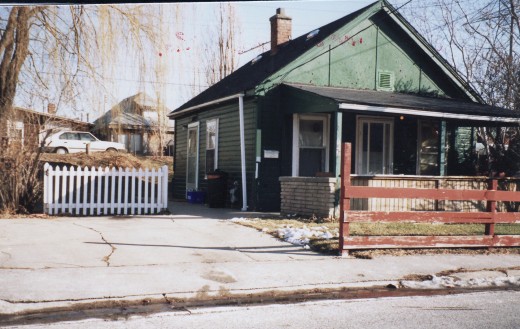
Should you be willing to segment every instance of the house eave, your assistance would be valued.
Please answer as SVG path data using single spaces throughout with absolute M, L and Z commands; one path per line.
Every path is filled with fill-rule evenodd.
M 243 97 L 245 93 L 237 93 L 239 94 L 235 94 L 217 99 L 190 107 L 184 109 L 179 111 L 175 111 L 167 115 L 170 119 L 174 119 L 178 117 L 182 116 L 194 111 L 213 105 L 231 100 L 236 98 Z
M 348 103 L 339 103 L 339 110 L 350 110 L 366 112 L 375 112 L 391 114 L 400 114 L 410 116 L 430 117 L 444 119 L 463 120 L 480 121 L 502 123 L 513 123 L 520 124 L 520 118 L 476 115 L 462 114 L 430 111 L 426 110 L 417 110 L 406 108 L 377 106 Z

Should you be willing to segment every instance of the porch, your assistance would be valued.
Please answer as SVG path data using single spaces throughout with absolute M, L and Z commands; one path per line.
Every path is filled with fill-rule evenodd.
M 332 217 L 339 218 L 339 184 L 335 178 L 317 177 L 280 177 L 281 191 L 281 214 L 288 215 L 315 216 L 325 218 Z M 457 176 L 444 176 L 384 175 L 367 176 L 359 175 L 351 175 L 352 186 L 360 186 L 390 188 L 445 189 L 450 190 L 488 190 L 489 178 L 481 176 L 477 177 Z M 486 210 L 486 200 L 467 200 L 461 201 L 453 200 L 414 199 L 392 198 L 356 198 L 351 200 L 351 210 L 380 211 L 438 211 L 461 212 L 480 212 Z M 520 191 L 520 178 L 503 178 L 498 180 L 498 190 L 507 191 Z M 497 212 L 518 212 L 518 205 L 513 202 L 497 202 Z

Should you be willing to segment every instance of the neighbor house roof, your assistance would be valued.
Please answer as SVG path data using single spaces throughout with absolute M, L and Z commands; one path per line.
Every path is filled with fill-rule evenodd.
M 37 116 L 45 120 L 51 120 L 55 122 L 62 122 L 85 127 L 88 129 L 94 125 L 88 122 L 76 119 L 60 116 L 53 114 L 45 112 L 35 111 L 35 110 L 18 107 L 14 107 L 14 110 L 18 112 L 27 116 Z
M 431 97 L 414 94 L 380 92 L 372 90 L 357 90 L 344 88 L 330 87 L 321 87 L 312 85 L 296 84 L 282 84 L 288 88 L 294 91 L 309 93 L 334 100 L 338 105 L 339 109 L 347 111 L 383 112 L 395 114 L 402 114 L 420 116 L 470 120 L 505 122 L 509 122 L 516 123 L 520 122 L 520 118 L 519 114 L 513 111 L 498 107 L 478 103 L 447 98 Z
M 435 59 L 441 69 L 458 81 L 462 89 L 471 97 L 480 101 L 480 95 L 460 77 L 447 61 L 421 37 L 419 33 L 385 0 L 380 0 L 367 6 L 313 31 L 320 30 L 314 37 L 308 38 L 309 32 L 295 39 L 280 45 L 277 52 L 273 55 L 270 50 L 263 53 L 253 60 L 247 63 L 228 76 L 199 94 L 169 114 L 173 118 L 180 114 L 212 103 L 217 100 L 227 100 L 230 96 L 240 94 L 253 89 L 277 72 L 317 45 L 342 27 L 367 13 L 369 18 L 376 13 L 385 13 L 394 20 L 398 21 L 398 25 L 406 31 L 428 55 Z
M 145 93 L 139 93 L 124 99 L 96 120 L 94 123 L 97 129 L 99 129 L 103 126 L 113 127 L 118 126 L 129 128 L 149 128 L 152 126 L 157 124 L 157 115 L 148 117 L 142 114 L 149 112 L 155 114 L 157 113 L 157 102 Z

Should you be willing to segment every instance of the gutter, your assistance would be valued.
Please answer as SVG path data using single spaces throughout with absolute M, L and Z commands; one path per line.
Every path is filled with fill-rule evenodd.
M 485 116 L 461 114 L 452 113 L 417 110 L 403 108 L 389 107 L 376 106 L 345 103 L 339 103 L 339 109 L 344 110 L 354 110 L 372 112 L 377 112 L 394 114 L 398 114 L 431 117 L 447 119 L 469 120 L 478 121 L 494 122 L 515 123 L 520 123 L 520 118 L 514 118 L 490 116 Z
M 241 163 L 242 185 L 242 196 L 243 204 L 242 211 L 247 211 L 248 206 L 247 205 L 247 191 L 246 170 L 245 147 L 245 138 L 244 117 L 243 94 L 240 94 L 238 98 L 239 98 L 239 111 L 240 133 L 241 159 Z
M 176 112 L 175 111 L 167 115 L 170 119 L 174 119 L 179 116 L 201 108 L 209 106 L 223 102 L 244 96 L 243 92 L 238 94 L 236 94 L 217 99 L 212 101 L 189 107 L 180 111 Z

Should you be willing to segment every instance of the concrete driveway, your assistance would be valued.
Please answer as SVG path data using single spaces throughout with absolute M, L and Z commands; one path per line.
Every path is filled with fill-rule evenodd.
M 0 313 L 11 314 L 23 311 L 104 300 L 156 298 L 197 298 L 235 294 L 250 294 L 272 291 L 289 291 L 321 288 L 362 287 L 394 283 L 408 274 L 432 274 L 447 270 L 507 268 L 520 265 L 520 255 L 455 255 L 384 257 L 368 260 L 324 256 L 278 240 L 270 236 L 224 219 L 255 214 L 225 209 L 210 209 L 204 206 L 173 202 L 171 216 L 62 217 L 49 219 L 0 219 Z

